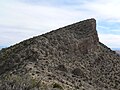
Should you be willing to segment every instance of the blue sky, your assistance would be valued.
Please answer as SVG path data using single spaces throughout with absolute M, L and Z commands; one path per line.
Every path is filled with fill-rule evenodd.
M 101 42 L 105 44 L 111 48 L 120 48 L 120 14 L 119 10 L 120 6 L 120 0 L 0 0 L 0 47 L 7 47 L 14 44 L 37 35 L 39 35 L 43 33 L 45 33 L 63 26 L 65 26 L 79 21 L 90 18 L 95 18 L 97 21 L 97 28 L 99 37 Z

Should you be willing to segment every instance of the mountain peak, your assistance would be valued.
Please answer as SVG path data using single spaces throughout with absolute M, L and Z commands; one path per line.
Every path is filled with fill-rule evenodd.
M 63 42 L 65 41 L 67 43 L 73 43 L 73 46 L 75 46 L 71 48 L 71 45 L 70 48 L 71 49 L 75 49 L 78 51 L 79 49 L 79 53 L 83 54 L 87 54 L 93 52 L 97 50 L 99 41 L 98 35 L 96 29 L 96 20 L 92 18 L 93 19 L 89 19 L 82 21 L 66 26 L 53 31 L 43 35 L 44 36 L 48 38 L 52 37 L 54 38 L 58 38 L 59 35 L 59 38 L 62 38 L 61 41 L 63 40 Z M 67 49 L 69 46 L 68 44 L 68 46 Z
M 47 33 L 27 40 L 5 49 L 0 50 L 0 90 L 84 90 L 118 90 L 120 87 L 120 56 L 103 44 L 99 42 L 99 40 L 96 29 L 96 20 L 94 19 L 88 19 L 83 21 L 72 24 Z

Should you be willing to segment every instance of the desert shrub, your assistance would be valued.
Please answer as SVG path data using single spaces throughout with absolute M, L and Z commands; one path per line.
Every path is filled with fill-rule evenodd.
M 58 65 L 57 69 L 61 71 L 67 72 L 67 68 L 63 65 Z
M 83 76 L 84 74 L 79 68 L 75 68 L 72 72 L 73 75 L 79 76 Z
M 58 88 L 56 89 L 64 90 L 62 86 L 56 83 L 54 83 L 53 86 L 53 88 Z
M 20 87 L 24 90 L 29 89 L 29 90 L 33 88 L 38 87 L 38 88 L 41 87 L 40 82 L 40 80 L 38 79 L 34 79 L 30 76 L 28 75 L 24 75 L 26 76 L 22 77 L 18 75 L 9 75 L 5 77 L 3 82 L 5 82 L 1 84 L 5 85 L 3 86 L 7 88 L 8 87 L 12 88 L 11 89 L 15 88 L 19 88 Z M 0 89 L 1 89 L 1 88 L 0 87 Z

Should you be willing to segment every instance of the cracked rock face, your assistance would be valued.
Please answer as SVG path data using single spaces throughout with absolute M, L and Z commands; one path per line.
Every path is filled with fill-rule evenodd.
M 0 53 L 0 90 L 119 90 L 120 88 L 120 56 L 103 44 L 99 42 L 99 40 L 96 29 L 96 20 L 94 19 L 89 19 L 69 25 L 39 36 L 37 36 L 19 43 L 15 45 L 1 50 Z

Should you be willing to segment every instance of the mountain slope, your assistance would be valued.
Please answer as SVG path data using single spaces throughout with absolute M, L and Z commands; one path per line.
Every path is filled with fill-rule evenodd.
M 120 56 L 103 44 L 99 42 L 99 40 L 96 29 L 96 21 L 93 19 L 89 19 L 70 25 L 66 26 L 45 34 L 26 40 L 20 43 L 5 49 L 0 50 L 0 90 L 119 90 L 120 88 Z
M 120 50 L 116 50 L 116 53 L 120 54 Z

